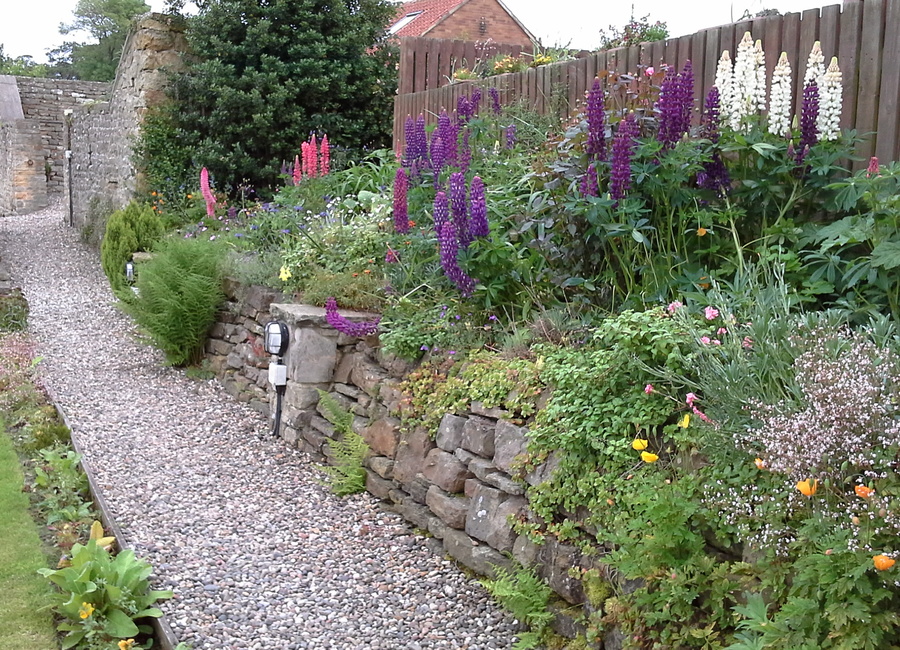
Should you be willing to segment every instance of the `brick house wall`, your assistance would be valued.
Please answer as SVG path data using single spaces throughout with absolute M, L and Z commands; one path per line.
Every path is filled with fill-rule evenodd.
M 424 36 L 431 38 L 456 39 L 470 41 L 484 41 L 489 39 L 501 43 L 527 43 L 531 41 L 531 37 L 509 14 L 496 0 L 469 0 L 453 11 Z

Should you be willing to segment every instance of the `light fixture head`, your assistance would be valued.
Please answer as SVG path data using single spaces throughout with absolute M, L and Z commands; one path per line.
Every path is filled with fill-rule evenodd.
M 284 356 L 287 350 L 289 342 L 289 330 L 286 324 L 280 321 L 270 321 L 265 325 L 264 346 L 267 353 L 273 355 L 280 357 Z
M 134 269 L 134 263 L 131 261 L 127 261 L 125 267 L 126 279 L 128 283 L 133 283 L 135 278 Z

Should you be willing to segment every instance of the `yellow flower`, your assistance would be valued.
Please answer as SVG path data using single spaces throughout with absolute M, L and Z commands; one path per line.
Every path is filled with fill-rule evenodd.
M 125 640 L 118 641 L 118 650 L 131 650 L 135 642 L 135 639 L 129 639 Z
M 95 608 L 91 604 L 87 602 L 83 602 L 79 611 L 79 615 L 81 619 L 86 619 L 91 616 Z
M 755 464 L 758 469 L 763 470 L 767 468 L 766 464 L 764 460 L 760 458 L 756 458 L 755 460 Z
M 689 426 L 690 422 L 690 415 L 689 413 L 685 413 L 678 423 L 678 426 L 682 428 L 686 428 Z
M 641 451 L 641 458 L 644 462 L 649 463 L 653 463 L 657 461 L 659 457 L 655 454 L 645 451 Z
M 637 438 L 632 443 L 632 447 L 634 450 L 641 451 L 647 449 L 649 443 L 647 439 L 643 439 Z
M 817 489 L 817 479 L 808 479 L 803 481 L 799 481 L 796 485 L 796 487 L 804 496 L 811 497 L 816 493 Z
M 883 554 L 880 554 L 873 557 L 873 562 L 876 569 L 880 571 L 884 571 L 889 569 L 895 564 L 895 560 Z
M 288 267 L 283 265 L 280 270 L 279 276 L 282 281 L 286 281 L 293 276 L 292 275 Z

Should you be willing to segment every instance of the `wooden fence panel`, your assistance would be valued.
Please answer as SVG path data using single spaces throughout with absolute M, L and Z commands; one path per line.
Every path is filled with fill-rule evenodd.
M 830 5 L 822 9 L 821 17 L 819 23 L 819 38 L 826 61 L 826 68 L 832 57 L 838 55 L 839 41 L 839 25 L 841 8 L 840 5 Z
M 719 59 L 723 49 L 720 45 L 720 27 L 705 30 L 705 50 L 704 75 L 702 79 L 702 87 L 704 95 L 714 84 Z
M 862 7 L 858 2 L 845 2 L 840 19 L 838 54 L 843 77 L 843 107 L 841 124 L 842 128 L 850 128 L 856 126 L 856 98 L 859 91 L 858 57 L 860 48 Z
M 885 28 L 881 70 L 885 72 L 882 76 L 878 110 L 877 131 L 877 142 L 875 148 L 875 155 L 885 162 L 890 161 L 897 149 L 898 133 L 898 112 L 900 96 L 900 75 L 897 71 L 897 67 L 900 62 L 900 2 L 888 2 L 884 22 Z M 893 70 L 892 74 L 886 73 Z
M 706 40 L 706 32 L 700 32 L 694 35 L 691 44 L 691 59 L 694 78 L 694 104 L 699 110 L 694 113 L 702 112 L 703 102 L 705 97 L 704 90 L 705 68 L 706 58 L 705 54 Z M 697 118 L 695 114 L 694 123 L 697 123 Z
M 874 154 L 875 146 L 872 136 L 867 134 L 875 130 L 878 112 L 879 92 L 879 83 L 881 75 L 881 50 L 884 32 L 883 15 L 884 5 L 883 0 L 866 0 L 863 4 L 863 15 L 860 56 L 858 60 L 860 93 L 858 93 L 856 127 L 860 134 L 866 136 L 866 140 L 857 148 L 857 153 L 867 160 Z
M 799 46 L 800 34 L 800 13 L 790 13 L 783 16 L 782 31 L 782 51 L 787 53 L 792 72 L 792 99 L 791 114 L 795 114 L 799 106 L 798 89 L 801 85 L 803 72 L 808 51 L 801 55 Z

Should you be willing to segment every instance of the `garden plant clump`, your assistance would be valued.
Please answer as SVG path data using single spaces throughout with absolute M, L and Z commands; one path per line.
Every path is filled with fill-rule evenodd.
M 839 132 L 841 71 L 815 44 L 806 64 L 798 115 L 790 115 L 791 63 L 783 53 L 769 82 L 762 45 L 747 34 L 733 57 L 723 52 L 713 90 L 695 107 L 692 66 L 643 68 L 630 76 L 602 70 L 580 110 L 558 125 L 500 101 L 499 92 L 476 87 L 428 128 L 424 116 L 407 117 L 400 161 L 381 151 L 359 164 L 312 176 L 302 151 L 272 201 L 213 207 L 200 227 L 183 228 L 181 236 L 226 242 L 244 255 L 277 260 L 279 288 L 324 306 L 340 330 L 340 308 L 363 308 L 382 312 L 377 327 L 385 352 L 424 362 L 405 380 L 404 421 L 433 429 L 444 413 L 464 410 L 473 399 L 503 409 L 529 429 L 530 449 L 519 470 L 522 480 L 552 463 L 556 471 L 527 489 L 531 515 L 516 527 L 537 544 L 551 538 L 577 545 L 595 566 L 576 571 L 592 605 L 581 621 L 591 642 L 617 627 L 629 648 L 886 648 L 900 644 L 896 574 L 900 435 L 898 348 L 900 237 L 896 196 L 900 167 L 875 160 L 854 175 L 846 167 L 858 136 Z M 629 589 L 595 587 L 598 579 L 629 585 Z M 372 323 L 344 333 L 366 335 L 377 326 Z

